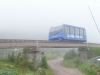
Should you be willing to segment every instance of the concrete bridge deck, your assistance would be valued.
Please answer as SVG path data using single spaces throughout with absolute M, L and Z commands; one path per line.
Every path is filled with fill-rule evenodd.
M 78 42 L 67 42 L 69 41 L 63 42 L 57 42 L 45 40 L 20 40 L 8 39 L 4 40 L 6 39 L 0 39 L 0 48 L 20 48 L 28 46 L 32 47 L 45 48 L 73 48 L 86 47 L 100 47 L 100 44 L 93 43 L 89 43 L 85 42 L 86 43 Z

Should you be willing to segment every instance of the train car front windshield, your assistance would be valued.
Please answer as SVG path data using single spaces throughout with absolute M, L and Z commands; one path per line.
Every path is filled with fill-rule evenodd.
M 62 31 L 62 26 L 58 26 L 56 27 L 51 27 L 50 32 L 49 33 L 54 35 Z

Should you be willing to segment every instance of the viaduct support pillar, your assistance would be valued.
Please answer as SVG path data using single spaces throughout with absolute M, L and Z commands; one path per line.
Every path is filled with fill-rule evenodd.
M 87 59 L 87 53 L 88 49 L 85 47 L 81 47 L 77 50 L 79 51 L 79 55 L 82 61 L 86 61 Z
M 32 58 L 30 58 L 31 63 L 33 61 L 35 64 L 37 60 L 37 59 L 36 55 L 37 57 L 37 52 L 39 52 L 39 48 L 35 47 L 31 47 L 30 50 L 30 54 L 32 54 Z
M 41 52 L 41 54 L 40 61 L 41 61 L 44 55 L 44 52 Z

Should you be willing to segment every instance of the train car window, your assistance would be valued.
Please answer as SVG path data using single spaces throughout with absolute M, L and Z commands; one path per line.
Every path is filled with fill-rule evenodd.
M 52 27 L 50 30 L 51 35 L 52 34 L 56 34 L 62 31 L 62 26 L 58 26 L 56 27 Z
M 64 31 L 67 35 L 69 32 L 69 27 L 67 26 L 64 27 Z
M 80 35 L 82 35 L 82 31 L 81 30 L 83 29 L 80 29 Z
M 71 27 L 69 27 L 69 34 L 71 34 Z
M 86 31 L 84 29 L 84 36 L 86 36 Z
M 82 36 L 82 29 L 80 29 L 80 36 Z
M 77 28 L 77 35 L 79 35 L 79 28 Z
M 65 27 L 66 31 L 66 34 L 68 34 L 68 26 Z
M 62 28 L 63 33 L 65 33 L 65 26 L 63 26 L 63 30 Z
M 56 27 L 54 27 L 54 31 L 57 31 L 58 28 Z
M 58 31 L 56 31 L 56 27 L 53 27 L 52 30 L 52 34 L 54 34 Z
M 58 31 L 58 27 L 55 27 L 54 30 L 53 34 L 56 34 Z
M 63 32 L 66 33 L 66 29 L 65 28 L 66 26 L 63 27 Z
M 72 27 L 71 26 L 69 30 L 71 31 L 68 33 L 72 34 Z
M 81 29 L 81 36 L 83 36 L 83 29 Z
M 67 28 L 67 32 L 69 35 L 69 30 L 70 30 L 68 25 Z
M 77 28 L 75 28 L 75 36 L 77 33 Z
M 73 29 L 74 34 L 75 36 L 75 26 Z
M 83 29 L 81 29 L 82 35 L 83 37 Z
M 74 34 L 74 27 L 72 27 L 72 34 Z
M 58 26 L 58 31 L 61 31 L 62 30 L 62 26 Z
M 56 34 L 62 31 L 62 26 L 56 26 L 58 27 L 54 27 L 54 33 L 52 34 Z
M 65 33 L 67 33 L 67 26 L 65 26 Z
M 75 28 L 75 35 L 77 35 L 77 28 Z

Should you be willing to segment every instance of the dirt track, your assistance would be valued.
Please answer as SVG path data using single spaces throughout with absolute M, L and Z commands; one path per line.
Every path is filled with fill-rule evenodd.
M 58 58 L 58 59 L 48 61 L 48 64 L 52 70 L 54 75 L 85 75 L 83 74 L 77 69 L 72 69 L 64 67 L 61 65 L 61 61 L 64 60 L 62 58 Z

